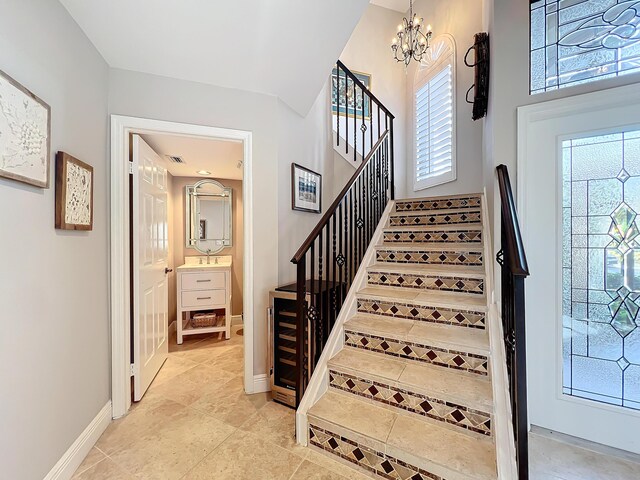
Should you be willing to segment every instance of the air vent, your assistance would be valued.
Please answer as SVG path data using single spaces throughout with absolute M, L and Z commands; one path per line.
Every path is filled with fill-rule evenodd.
M 167 158 L 173 163 L 180 164 L 184 164 L 186 163 L 183 159 L 182 157 L 176 156 L 167 155 Z

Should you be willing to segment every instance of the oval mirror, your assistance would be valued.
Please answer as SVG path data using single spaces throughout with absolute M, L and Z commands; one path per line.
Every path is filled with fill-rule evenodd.
M 186 224 L 185 234 L 187 248 L 194 248 L 202 253 L 216 253 L 227 247 L 232 246 L 232 189 L 223 185 L 217 181 L 207 179 L 186 187 L 186 210 L 185 214 Z

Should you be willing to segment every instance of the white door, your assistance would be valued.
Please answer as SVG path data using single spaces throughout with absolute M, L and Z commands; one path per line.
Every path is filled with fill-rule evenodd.
M 140 400 L 167 358 L 168 348 L 168 249 L 167 172 L 160 157 L 137 135 L 133 135 L 133 214 L 132 218 L 133 238 L 133 277 L 134 292 L 133 327 L 134 401 Z
M 635 86 L 564 99 L 519 109 L 518 170 L 518 204 L 531 275 L 526 282 L 528 387 L 530 423 L 595 442 L 640 454 L 640 276 L 640 215 L 640 175 L 640 94 Z

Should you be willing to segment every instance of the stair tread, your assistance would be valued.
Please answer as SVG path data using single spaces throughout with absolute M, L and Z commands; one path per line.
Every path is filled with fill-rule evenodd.
M 391 339 L 401 340 L 417 344 L 453 350 L 482 355 L 489 355 L 489 339 L 486 331 L 481 329 L 463 328 L 454 325 L 438 324 L 380 315 L 371 315 L 359 313 L 355 315 L 344 324 L 345 329 L 362 333 L 366 333 Z
M 390 213 L 390 217 L 413 216 L 424 216 L 449 214 L 468 213 L 472 212 L 476 213 L 481 211 L 480 207 L 468 207 L 466 208 L 452 208 L 442 209 L 422 210 L 394 211 Z
M 384 227 L 384 232 L 405 231 L 413 231 L 417 232 L 426 231 L 456 231 L 461 230 L 465 231 L 472 230 L 482 230 L 482 223 L 466 223 L 464 224 L 452 224 L 430 225 L 411 225 L 389 226 Z
M 483 245 L 479 242 L 474 244 L 470 242 L 465 243 L 443 242 L 433 242 L 425 244 L 415 244 L 396 242 L 386 242 L 375 246 L 377 250 L 391 250 L 414 251 L 436 251 L 459 252 L 465 252 L 469 251 L 483 253 Z
M 395 359 L 350 347 L 345 347 L 340 351 L 328 362 L 329 368 L 367 378 L 406 390 L 426 395 L 474 409 L 491 413 L 493 404 L 491 383 L 488 379 L 458 371 L 449 370 L 400 358 Z
M 367 272 L 381 272 L 400 273 L 424 275 L 442 275 L 448 277 L 460 277 L 481 278 L 485 278 L 485 271 L 484 266 L 448 265 L 418 264 L 402 264 L 377 262 L 367 268 Z
M 482 196 L 482 193 L 470 193 L 468 194 L 460 194 L 439 196 L 423 197 L 400 199 L 395 200 L 395 203 L 411 203 L 416 202 L 439 201 L 451 199 L 468 198 L 477 198 Z
M 473 479 L 488 480 L 497 479 L 495 456 L 495 447 L 491 441 L 480 439 L 422 419 L 389 410 L 357 397 L 328 390 L 308 412 L 311 421 L 319 427 L 331 429 L 337 434 L 389 455 L 407 463 L 452 480 Z
M 390 302 L 401 301 L 423 306 L 433 306 L 465 310 L 484 311 L 488 310 L 484 296 L 475 294 L 467 294 L 458 292 L 436 291 L 426 291 L 422 292 L 415 289 L 388 287 L 368 286 L 356 292 L 358 297 L 364 297 L 380 299 L 385 299 Z

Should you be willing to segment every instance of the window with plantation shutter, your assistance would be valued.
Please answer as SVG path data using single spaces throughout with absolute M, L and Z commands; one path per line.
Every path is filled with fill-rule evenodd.
M 454 70 L 452 45 L 443 39 L 440 43 L 434 42 L 429 60 L 423 63 L 416 76 L 414 105 L 415 117 L 415 149 L 414 190 L 419 190 L 432 186 L 454 180 L 455 174 Z

